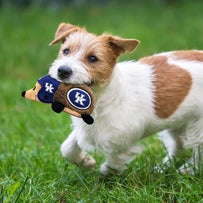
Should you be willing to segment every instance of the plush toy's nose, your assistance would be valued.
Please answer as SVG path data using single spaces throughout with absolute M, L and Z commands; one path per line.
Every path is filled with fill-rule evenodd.
M 25 97 L 26 91 L 24 91 L 21 93 L 22 97 Z
M 70 67 L 66 66 L 60 66 L 58 69 L 58 75 L 61 79 L 65 79 L 69 77 L 70 77 L 70 76 L 72 73 L 72 69 Z

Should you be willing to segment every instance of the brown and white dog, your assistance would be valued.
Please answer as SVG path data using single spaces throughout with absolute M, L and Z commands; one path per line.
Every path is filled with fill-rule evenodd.
M 95 121 L 94 125 L 87 125 L 79 118 L 73 117 L 72 119 L 74 128 L 72 132 L 64 142 L 61 147 L 61 152 L 67 160 L 92 170 L 96 163 L 94 159 L 84 151 L 97 149 L 103 152 L 106 158 L 100 169 L 101 173 L 105 175 L 112 171 L 120 173 L 125 169 L 130 160 L 134 157 L 136 150 L 133 144 L 141 139 L 159 132 L 160 136 L 168 150 L 169 155 L 164 160 L 165 163 L 185 147 L 190 146 L 194 148 L 194 156 L 188 161 L 197 163 L 199 156 L 202 151 L 197 149 L 203 145 L 203 52 L 195 50 L 191 51 L 176 51 L 158 54 L 135 61 L 130 61 L 117 63 L 117 59 L 122 53 L 133 51 L 140 42 L 134 39 L 124 39 L 106 34 L 99 36 L 89 33 L 85 29 L 69 24 L 63 23 L 59 25 L 54 41 L 51 44 L 62 42 L 58 57 L 53 63 L 49 71 L 49 75 L 61 81 L 73 84 L 88 84 L 94 92 L 96 104 L 93 114 Z

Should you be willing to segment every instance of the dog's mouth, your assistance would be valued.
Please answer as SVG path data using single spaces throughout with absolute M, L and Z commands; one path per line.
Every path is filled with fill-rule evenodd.
M 85 85 L 89 86 L 89 87 L 93 85 L 95 83 L 92 81 L 85 83 Z
M 60 78 L 61 77 L 56 77 L 56 78 L 51 75 L 49 76 L 52 77 L 58 81 L 63 83 L 70 84 L 78 85 L 79 83 L 80 85 L 84 84 L 90 87 L 94 84 L 93 80 L 86 82 L 80 82 L 74 81 L 74 82 L 69 80 L 68 78 L 64 79 Z

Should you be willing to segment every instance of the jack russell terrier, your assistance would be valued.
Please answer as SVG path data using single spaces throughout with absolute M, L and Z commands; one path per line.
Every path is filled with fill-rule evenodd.
M 203 140 L 203 51 L 191 50 L 193 51 L 175 51 L 158 54 L 148 57 L 144 57 L 137 61 L 130 61 L 117 63 L 118 56 L 126 52 L 132 52 L 140 42 L 135 39 L 123 39 L 119 37 L 106 34 L 99 36 L 89 33 L 85 29 L 69 24 L 61 23 L 58 28 L 54 39 L 50 44 L 54 44 L 62 42 L 58 57 L 53 63 L 49 70 L 49 75 L 54 78 L 60 81 L 72 84 L 87 84 L 92 90 L 95 96 L 95 108 L 92 115 L 96 122 L 92 125 L 87 125 L 80 118 L 72 117 L 74 129 L 61 146 L 62 155 L 69 161 L 86 168 L 90 169 L 94 169 L 96 161 L 84 151 L 96 149 L 102 151 L 106 158 L 105 162 L 101 165 L 100 172 L 105 175 L 112 173 L 121 173 L 132 159 L 136 153 L 136 148 L 134 144 L 141 139 L 154 134 L 159 133 L 168 151 L 168 154 L 163 161 L 166 163 L 186 147 L 190 146 L 193 148 L 194 154 L 188 162 L 180 169 L 183 171 L 185 167 L 191 163 L 197 164 L 202 152 Z

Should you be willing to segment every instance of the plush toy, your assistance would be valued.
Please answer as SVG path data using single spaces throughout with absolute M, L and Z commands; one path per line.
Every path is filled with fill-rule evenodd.
M 86 85 L 78 85 L 68 84 L 61 82 L 60 82 L 53 78 L 47 75 L 39 79 L 36 84 L 34 88 L 27 91 L 22 92 L 22 96 L 28 99 L 45 103 L 51 104 L 53 111 L 59 113 L 63 111 L 77 117 L 81 117 L 87 124 L 93 124 L 94 120 L 90 115 L 91 115 L 94 109 L 94 96 L 90 88 Z

